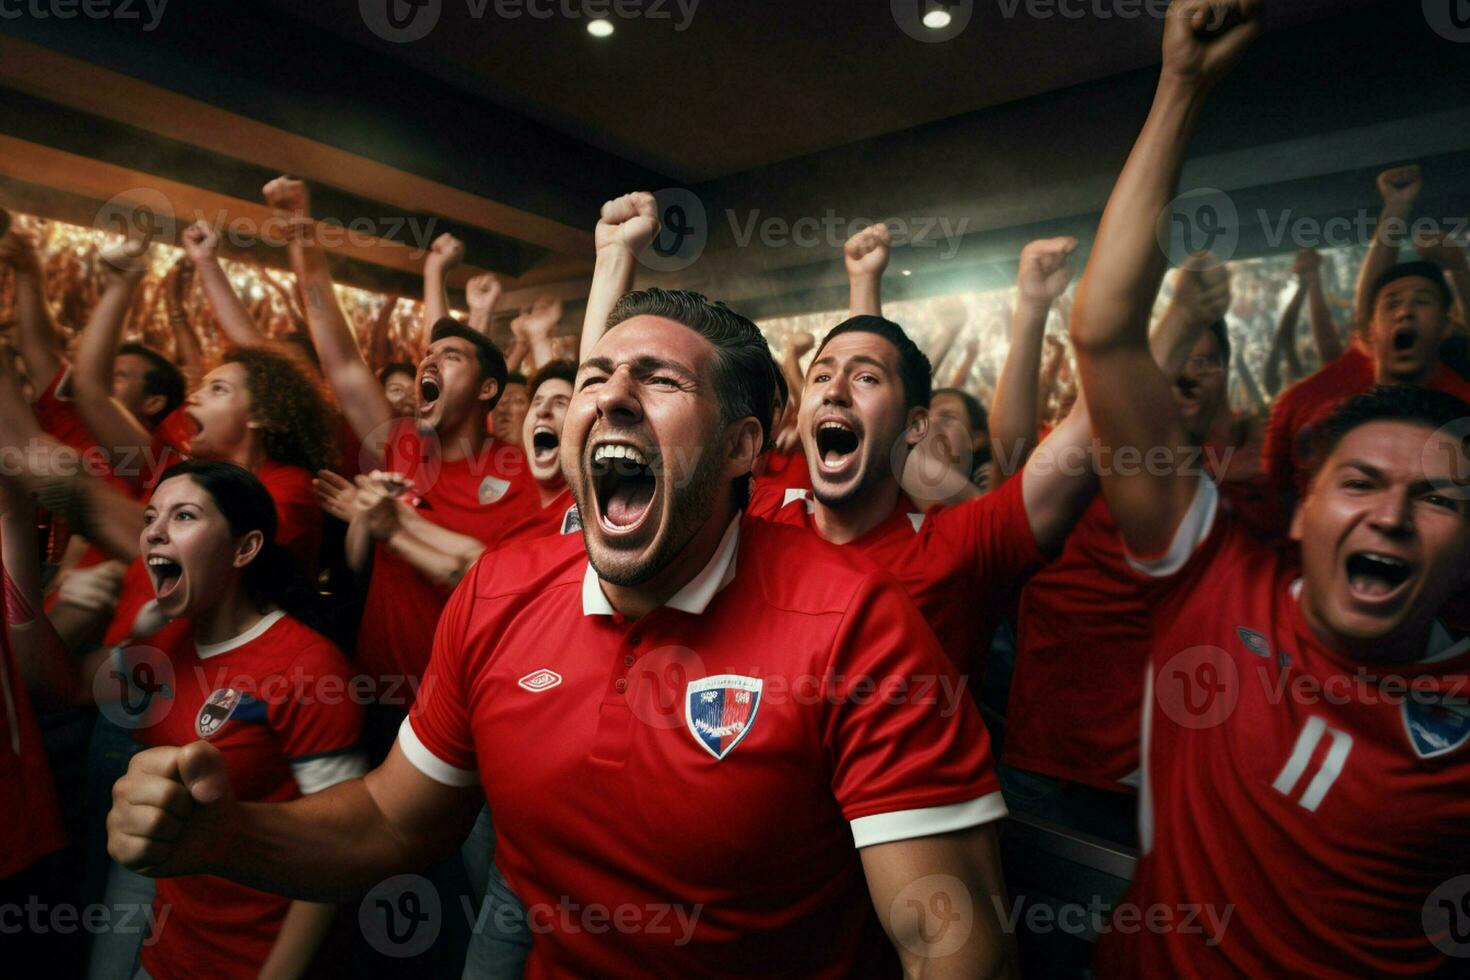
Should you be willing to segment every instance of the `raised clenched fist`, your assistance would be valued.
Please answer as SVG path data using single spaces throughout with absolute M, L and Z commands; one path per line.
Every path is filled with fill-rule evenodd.
M 1070 260 L 1078 245 L 1078 240 L 1070 236 L 1033 241 L 1027 244 L 1021 252 L 1017 283 L 1020 296 L 1030 302 L 1050 304 L 1065 292 L 1073 273 Z
M 214 260 L 217 256 L 219 236 L 207 222 L 199 220 L 185 228 L 181 235 L 181 244 L 188 258 L 197 265 L 201 263 Z
M 1215 257 L 1206 252 L 1191 257 L 1176 273 L 1172 305 L 1197 325 L 1208 325 L 1221 319 L 1230 308 L 1231 297 L 1230 274 L 1228 268 Z
M 465 252 L 465 247 L 462 241 L 448 233 L 443 233 L 436 238 L 432 244 L 426 262 L 435 265 L 442 271 L 452 268 L 462 262 Z
M 886 224 L 876 224 L 860 230 L 849 238 L 844 245 L 844 260 L 849 278 L 860 278 L 881 277 L 889 261 L 891 242 L 891 234 Z
M 502 285 L 498 277 L 491 272 L 473 276 L 466 284 L 466 297 L 471 313 L 482 311 L 488 313 L 492 311 L 502 292 Z
M 183 747 L 165 746 L 148 749 L 134 756 L 125 775 L 113 786 L 113 805 L 106 822 L 109 854 L 125 867 L 142 874 L 158 877 L 195 874 L 208 870 L 210 857 L 223 842 L 237 807 L 221 752 L 206 742 L 197 741 Z
M 633 192 L 603 203 L 594 236 L 597 252 L 610 248 L 623 248 L 638 256 L 653 240 L 659 230 L 657 204 L 653 194 L 646 192 Z
M 1421 192 L 1423 185 L 1422 173 L 1419 165 L 1409 165 L 1388 170 L 1379 175 L 1377 182 L 1380 193 L 1385 204 L 1402 206 L 1406 207 L 1413 204 Z
M 277 211 L 304 215 L 309 209 L 309 194 L 303 181 L 284 176 L 280 176 L 270 181 L 263 187 L 262 194 L 265 202 Z
M 1167 13 L 1163 45 L 1163 70 L 1166 76 L 1194 85 L 1208 87 L 1219 81 L 1240 59 L 1248 47 L 1260 33 L 1262 0 L 1174 0 Z

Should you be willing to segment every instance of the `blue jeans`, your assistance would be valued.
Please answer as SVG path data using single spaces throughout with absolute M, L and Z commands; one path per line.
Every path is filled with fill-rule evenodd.
M 483 808 L 474 827 L 462 846 L 461 856 L 480 906 L 467 949 L 463 975 L 464 980 L 509 980 L 521 977 L 531 945 L 531 936 L 526 924 L 525 911 L 494 863 L 495 833 L 488 808 Z

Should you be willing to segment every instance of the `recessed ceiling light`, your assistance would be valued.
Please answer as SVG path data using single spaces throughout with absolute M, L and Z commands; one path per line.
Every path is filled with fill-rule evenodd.
M 932 30 L 942 30 L 951 25 L 952 17 L 948 10 L 941 8 L 936 8 L 926 13 L 922 19 L 923 26 Z
M 908 269 L 901 270 L 901 274 L 906 277 L 912 275 L 912 270 Z
M 589 21 L 587 25 L 588 33 L 597 38 L 605 38 L 611 36 L 614 32 L 614 26 L 608 19 L 595 19 Z

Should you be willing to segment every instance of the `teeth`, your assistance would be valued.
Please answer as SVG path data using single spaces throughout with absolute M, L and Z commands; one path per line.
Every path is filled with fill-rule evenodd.
M 638 465 L 644 466 L 648 465 L 647 459 L 640 451 L 633 447 L 620 444 L 605 444 L 596 448 L 594 452 L 594 461 L 599 462 L 612 459 L 627 459 Z
M 537 425 L 533 431 L 533 436 L 541 433 L 555 434 L 555 430 L 549 426 L 543 425 Z
M 148 559 L 147 564 L 150 566 L 155 567 L 176 564 L 173 561 L 162 557 L 155 556 Z
M 826 421 L 819 426 L 819 430 L 834 429 L 842 431 L 852 431 L 850 426 L 837 421 Z
M 1407 567 L 1407 562 L 1394 557 L 1372 553 L 1362 553 L 1359 557 L 1387 565 L 1393 568 L 1402 568 Z

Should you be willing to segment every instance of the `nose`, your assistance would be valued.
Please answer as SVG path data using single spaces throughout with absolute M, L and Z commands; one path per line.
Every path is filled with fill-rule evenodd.
M 851 394 L 849 382 L 845 374 L 836 374 L 821 388 L 822 403 L 849 406 L 851 402 Z
M 1369 526 L 1386 536 L 1400 538 L 1411 535 L 1414 529 L 1413 518 L 1413 500 L 1407 488 L 1392 488 L 1378 495 L 1373 502 L 1368 518 Z
M 155 519 L 144 528 L 144 541 L 149 545 L 155 545 L 167 542 L 167 536 L 164 529 L 165 521 L 160 517 Z
M 619 367 L 600 386 L 597 393 L 597 407 L 599 415 L 616 425 L 623 426 L 637 424 L 643 417 L 641 405 L 637 397 L 635 384 L 627 368 Z

